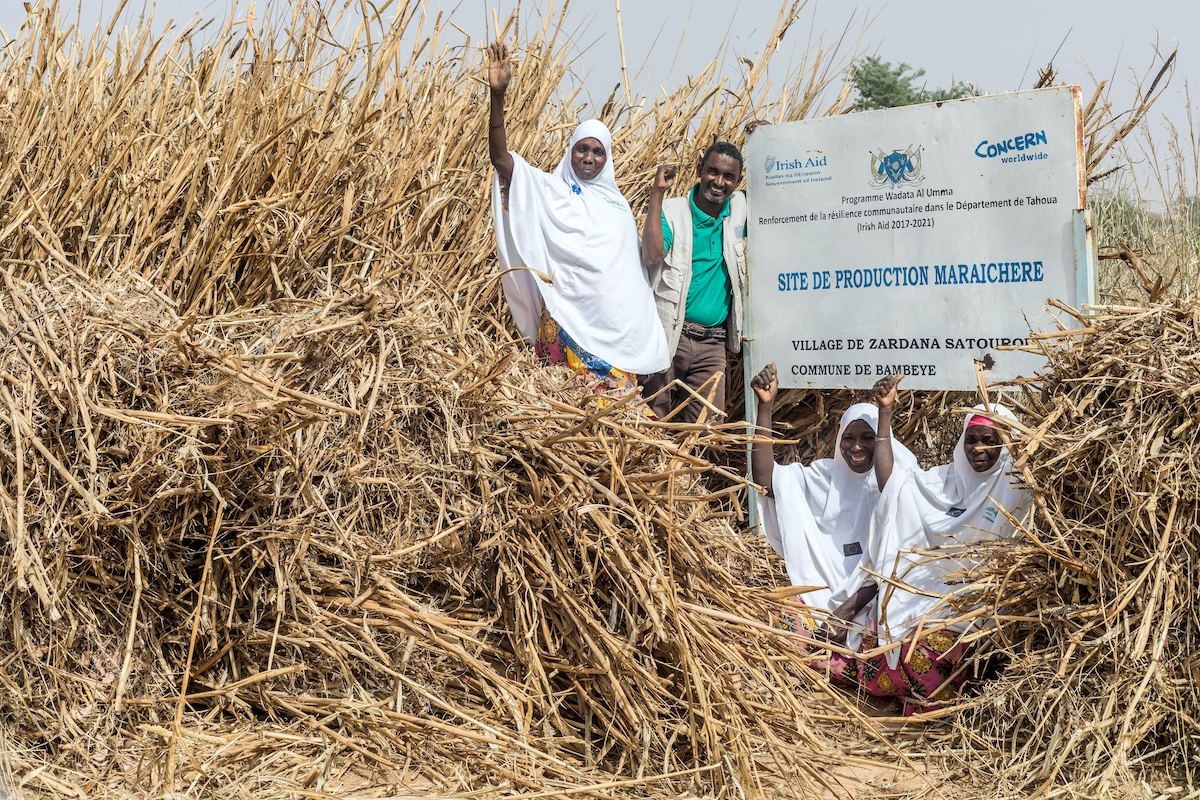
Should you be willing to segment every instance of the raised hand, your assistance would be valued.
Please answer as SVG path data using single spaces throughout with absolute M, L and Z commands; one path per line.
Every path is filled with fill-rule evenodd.
M 511 67 L 508 49 L 504 42 L 494 41 L 487 49 L 490 56 L 490 62 L 488 72 L 488 79 L 490 90 L 496 94 L 504 94 L 511 79 Z
M 880 408 L 890 408 L 895 401 L 897 395 L 898 385 L 905 375 L 903 373 L 891 376 L 887 376 L 876 382 L 872 390 L 873 397 Z
M 772 123 L 766 120 L 759 119 L 746 123 L 745 130 L 746 135 L 752 135 L 759 127 L 768 126 Z
M 653 190 L 659 191 L 665 193 L 673 184 L 678 172 L 678 165 L 674 163 L 659 165 L 654 179 Z
M 778 393 L 778 383 L 776 363 L 772 362 L 757 374 L 751 381 L 751 386 L 762 403 L 773 403 Z

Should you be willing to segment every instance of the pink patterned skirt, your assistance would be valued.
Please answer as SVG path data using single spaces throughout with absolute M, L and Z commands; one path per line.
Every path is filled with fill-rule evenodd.
M 903 644 L 899 661 L 895 668 L 890 667 L 885 653 L 867 659 L 861 655 L 879 646 L 875 632 L 867 632 L 856 657 L 829 651 L 823 659 L 809 664 L 809 668 L 822 673 L 842 684 L 860 687 L 873 696 L 894 696 L 903 699 L 905 716 L 935 710 L 959 697 L 963 685 L 975 675 L 967 661 L 971 647 L 965 643 L 955 643 L 958 637 L 952 630 L 938 629 L 924 636 L 914 644 L 909 640 Z M 779 618 L 783 628 L 801 634 L 792 641 L 803 656 L 814 655 L 823 649 L 820 642 L 808 637 L 815 629 L 811 615 L 803 611 L 783 613 Z
M 581 380 L 606 403 L 625 398 L 630 392 L 639 392 L 640 388 L 635 375 L 616 368 L 580 347 L 573 339 L 549 314 L 543 305 L 535 340 L 535 353 L 548 364 L 565 364 L 580 375 Z M 644 413 L 649 414 L 648 408 L 642 407 Z

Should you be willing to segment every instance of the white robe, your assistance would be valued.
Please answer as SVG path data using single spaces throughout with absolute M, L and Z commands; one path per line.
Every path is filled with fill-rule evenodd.
M 1032 498 L 1010 475 L 1011 455 L 1003 447 L 995 464 L 985 473 L 976 473 L 967 459 L 964 442 L 970 414 L 954 451 L 954 462 L 927 470 L 897 468 L 888 482 L 875 509 L 862 565 L 863 569 L 901 581 L 919 591 L 913 592 L 882 581 L 875 603 L 880 644 L 902 640 L 919 622 L 932 629 L 929 621 L 961 616 L 961 612 L 941 597 L 962 591 L 965 587 L 947 582 L 948 576 L 976 566 L 968 550 L 981 541 L 1014 535 L 1015 529 L 1004 511 L 1020 521 Z M 894 669 L 900 657 L 899 648 L 887 652 L 889 663 Z M 993 416 L 1014 417 L 1006 408 L 993 404 Z M 952 630 L 965 631 L 971 624 L 965 621 L 947 626 Z
M 824 587 L 797 597 L 805 605 L 832 610 L 831 597 L 845 587 L 855 583 L 850 593 L 862 585 L 864 577 L 858 568 L 866 545 L 872 513 L 879 496 L 874 470 L 861 474 L 852 472 L 841 454 L 840 441 L 846 428 L 856 420 L 863 420 L 875 431 L 878 426 L 878 411 L 874 404 L 853 405 L 842 417 L 832 459 L 820 459 L 807 466 L 798 464 L 774 466 L 772 481 L 774 498 L 759 496 L 759 518 L 764 532 L 773 549 L 784 559 L 791 585 Z M 906 470 L 917 469 L 916 459 L 902 444 L 892 440 L 896 465 Z
M 493 182 L 492 211 L 504 292 L 519 333 L 529 339 L 535 338 L 543 303 L 552 318 L 583 350 L 628 373 L 647 374 L 662 371 L 670 365 L 667 344 L 639 249 L 636 225 L 629 205 L 616 185 L 611 155 L 611 135 L 603 123 L 591 119 L 577 127 L 565 156 L 551 175 L 536 169 L 513 152 L 514 166 L 506 210 L 497 175 Z M 585 137 L 599 139 L 609 157 L 599 175 L 588 182 L 577 177 L 571 167 L 571 148 Z M 543 281 L 532 269 L 550 278 Z

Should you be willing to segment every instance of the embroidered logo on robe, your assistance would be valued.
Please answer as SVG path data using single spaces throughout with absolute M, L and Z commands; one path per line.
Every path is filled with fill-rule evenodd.
M 953 517 L 958 517 L 965 513 L 966 508 L 958 507 L 952 507 L 947 511 L 947 515 Z
M 854 542 L 843 545 L 844 556 L 848 557 L 862 554 L 862 546 L 860 542 Z
M 987 522 L 991 522 L 995 521 L 998 515 L 998 510 L 994 505 L 990 504 L 985 507 L 983 513 L 983 517 Z

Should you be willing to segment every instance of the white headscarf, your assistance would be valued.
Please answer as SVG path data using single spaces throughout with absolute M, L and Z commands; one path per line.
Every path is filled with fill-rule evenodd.
M 526 338 L 534 338 L 543 303 L 554 320 L 587 352 L 626 372 L 645 374 L 661 371 L 669 366 L 667 343 L 639 251 L 636 225 L 630 208 L 617 186 L 611 156 L 611 134 L 600 120 L 588 120 L 577 128 L 562 160 L 551 175 L 534 168 L 513 152 L 514 169 L 505 210 L 497 175 L 493 182 L 493 217 L 504 292 L 519 331 Z M 592 180 L 579 179 L 571 167 L 571 149 L 583 138 L 598 139 L 609 156 L 600 174 Z M 548 284 L 524 266 L 550 277 Z
M 772 479 L 774 499 L 759 496 L 759 515 L 765 535 L 775 551 L 784 559 L 791 584 L 799 586 L 823 586 L 827 588 L 806 593 L 800 598 L 804 604 L 832 610 L 831 601 L 835 593 L 857 580 L 849 594 L 861 585 L 863 576 L 857 571 L 866 545 L 872 513 L 879 497 L 874 469 L 861 474 L 851 471 L 841 452 L 840 441 L 847 427 L 855 421 L 863 420 L 877 433 L 879 412 L 874 404 L 852 405 L 842 416 L 832 459 L 817 460 L 807 467 L 799 464 L 775 465 Z M 918 468 L 916 460 L 909 450 L 893 438 L 892 447 L 896 468 L 908 471 Z
M 1009 472 L 1012 457 L 1003 446 L 994 465 L 981 474 L 971 467 L 963 442 L 974 412 L 968 415 L 954 452 L 954 462 L 928 470 L 895 471 L 890 478 L 873 516 L 863 568 L 884 576 L 891 576 L 921 591 L 921 595 L 887 584 L 881 585 L 878 601 L 878 631 L 881 644 L 900 640 L 922 620 L 961 616 L 959 611 L 939 599 L 957 588 L 946 583 L 947 575 L 961 572 L 974 565 L 965 551 L 971 544 L 1012 534 L 1014 530 L 1004 510 L 1019 520 L 1031 501 L 1028 491 L 1018 486 Z M 993 403 L 993 415 L 1016 419 L 1009 410 Z M 894 649 L 888 652 L 889 663 L 895 668 L 901 653 Z M 934 559 L 919 553 L 938 547 L 940 556 Z M 969 622 L 948 626 L 955 630 L 965 630 Z M 989 413 L 981 405 L 974 410 Z

